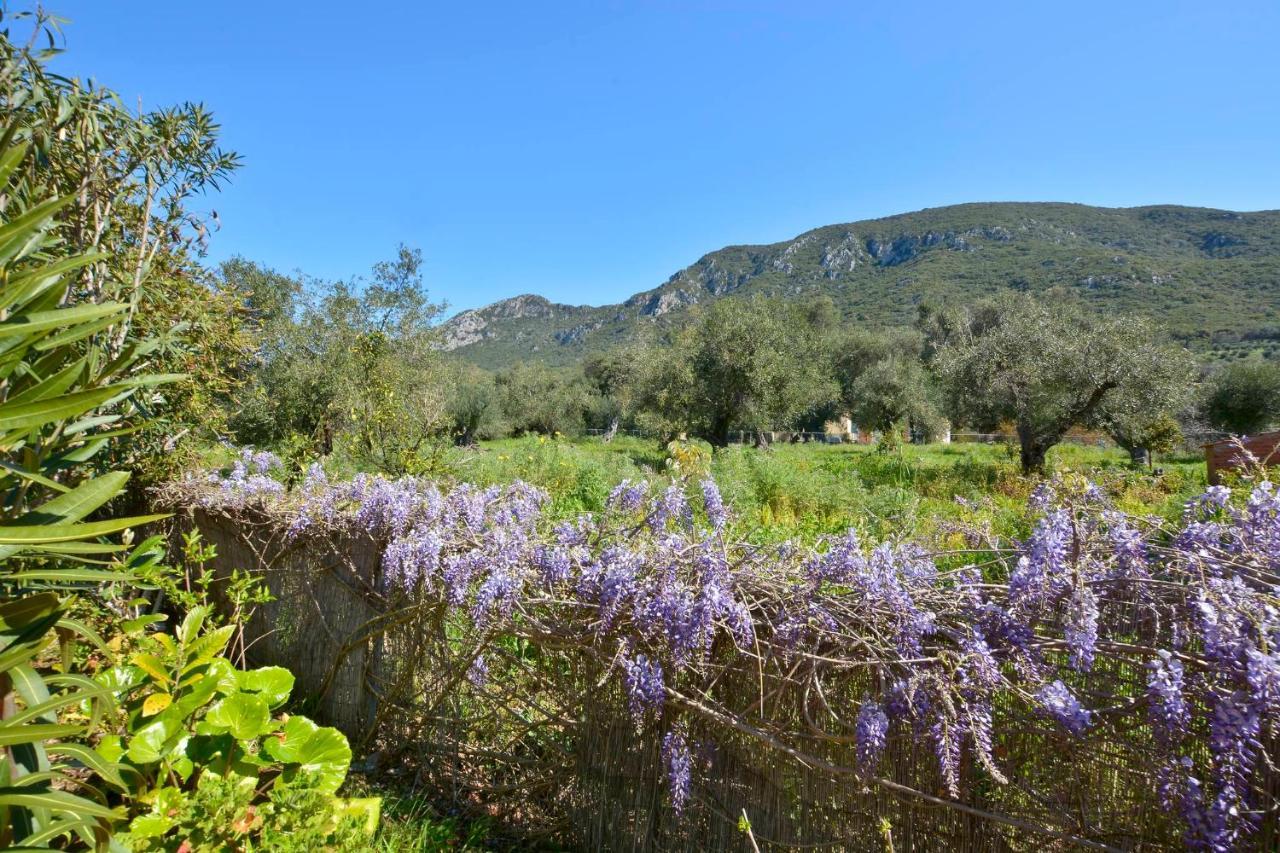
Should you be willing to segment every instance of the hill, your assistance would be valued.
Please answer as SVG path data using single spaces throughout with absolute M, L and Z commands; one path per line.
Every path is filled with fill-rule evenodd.
M 1280 352 L 1280 211 L 1243 212 L 1175 206 L 1100 208 L 1074 203 L 968 203 L 814 229 L 791 240 L 768 245 L 729 246 L 704 256 L 659 286 L 611 306 L 558 305 L 536 295 L 522 295 L 455 316 L 443 326 L 444 347 L 479 365 L 496 369 L 530 357 L 552 364 L 571 364 L 590 352 L 631 341 L 649 327 L 680 322 L 692 306 L 734 294 L 764 294 L 788 297 L 829 294 L 848 320 L 878 324 L 908 323 L 921 303 L 940 305 L 970 302 L 1007 287 L 1035 292 L 1061 286 L 1103 310 L 1135 312 L 1158 318 L 1174 338 L 1209 356 L 1229 357 L 1260 348 L 1267 355 Z

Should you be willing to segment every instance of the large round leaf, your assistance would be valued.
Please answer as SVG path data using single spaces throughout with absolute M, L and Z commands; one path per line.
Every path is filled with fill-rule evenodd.
M 265 700 L 260 695 L 245 693 L 236 693 L 222 699 L 213 706 L 206 716 L 204 722 L 214 729 L 230 732 L 237 740 L 246 741 L 255 739 L 270 730 L 270 710 Z
M 294 685 L 295 677 L 286 667 L 272 666 L 239 672 L 238 677 L 238 685 L 241 690 L 258 694 L 274 709 L 282 705 L 288 698 Z
M 297 765 L 286 769 L 285 778 L 290 781 L 300 774 L 306 774 L 310 782 L 325 793 L 334 794 L 345 779 L 351 760 L 351 751 L 345 736 L 335 728 L 319 727 L 305 717 L 295 716 L 288 720 L 277 736 L 266 740 L 262 749 L 269 757 L 286 764 Z

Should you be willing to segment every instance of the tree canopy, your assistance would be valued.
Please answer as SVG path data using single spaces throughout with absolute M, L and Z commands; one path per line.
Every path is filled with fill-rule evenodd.
M 1202 416 L 1211 427 L 1233 434 L 1246 435 L 1262 431 L 1280 421 L 1280 365 L 1260 361 L 1232 362 L 1211 375 L 1207 381 L 1201 406 Z
M 936 366 L 947 390 L 949 407 L 957 419 L 991 428 L 1004 420 L 1015 423 L 1023 471 L 1042 471 L 1047 451 L 1064 437 L 1073 426 L 1103 427 L 1108 419 L 1122 418 L 1136 413 L 1174 410 L 1193 384 L 1193 359 L 1183 350 L 1160 343 L 1150 322 L 1136 317 L 1100 317 L 1063 298 L 1041 302 L 1021 294 L 1010 294 L 969 311 L 965 322 L 939 352 Z
M 837 389 L 828 369 L 824 341 L 805 305 L 759 299 L 746 300 L 726 299 L 709 306 L 687 327 L 674 334 L 665 346 L 653 347 L 644 381 L 643 404 L 669 431 L 687 429 L 720 447 L 728 443 L 732 430 L 760 431 L 787 426 L 836 397 Z

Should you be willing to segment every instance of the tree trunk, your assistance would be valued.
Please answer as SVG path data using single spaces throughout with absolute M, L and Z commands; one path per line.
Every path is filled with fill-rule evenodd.
M 1020 458 L 1022 474 L 1027 475 L 1044 472 L 1047 451 L 1057 442 L 1044 440 L 1029 424 L 1018 424 L 1017 431 L 1020 447 Z
M 730 440 L 730 421 L 726 418 L 716 418 L 712 423 L 707 437 L 709 442 L 716 448 L 723 448 L 728 447 Z
M 1036 442 L 1020 442 L 1020 458 L 1022 473 L 1026 475 L 1044 472 L 1048 447 Z
M 616 436 L 619 426 L 619 422 L 617 418 L 611 419 L 611 421 L 608 429 L 603 437 L 603 443 L 609 443 Z
M 1128 449 L 1132 463 L 1139 466 L 1146 466 L 1150 465 L 1152 461 L 1150 451 L 1144 447 L 1133 447 Z

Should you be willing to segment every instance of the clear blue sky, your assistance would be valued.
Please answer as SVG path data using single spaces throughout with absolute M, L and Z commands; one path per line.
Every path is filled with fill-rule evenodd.
M 1056 2 L 635 2 L 217 2 L 46 0 L 50 9 L 73 20 L 59 71 L 88 75 L 147 105 L 201 99 L 221 118 L 226 145 L 243 153 L 246 165 L 227 190 L 210 201 L 224 219 L 210 258 L 241 254 L 282 269 L 331 278 L 363 273 L 402 241 L 423 249 L 432 295 L 463 309 L 527 291 L 565 302 L 609 303 L 658 284 L 702 254 L 727 244 L 775 242 L 816 226 L 947 204 L 983 200 L 1058 200 L 1117 206 L 1176 203 L 1243 209 L 1280 208 L 1280 5 L 1273 0 Z

